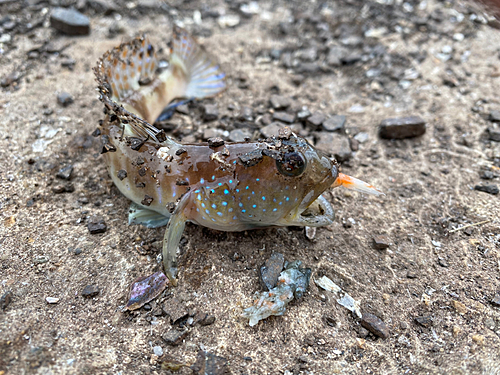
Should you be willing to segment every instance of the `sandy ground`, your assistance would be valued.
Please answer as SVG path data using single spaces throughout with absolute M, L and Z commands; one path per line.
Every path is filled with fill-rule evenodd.
M 11 302 L 0 313 L 0 374 L 165 374 L 154 347 L 191 366 L 200 348 L 226 359 L 231 374 L 328 374 L 337 373 L 418 374 L 422 373 L 483 374 L 500 373 L 500 309 L 491 302 L 500 291 L 500 196 L 474 190 L 475 185 L 500 184 L 500 143 L 489 140 L 486 129 L 496 125 L 488 119 L 490 111 L 500 110 L 499 30 L 478 22 L 474 11 L 460 3 L 431 1 L 390 4 L 352 1 L 322 5 L 279 2 L 261 2 L 257 14 L 241 20 L 235 28 L 222 28 L 197 1 L 163 7 L 133 7 L 134 3 L 108 17 L 84 7 L 91 20 L 91 35 L 79 37 L 59 35 L 46 23 L 28 32 L 15 34 L 0 55 L 0 79 L 20 71 L 22 77 L 0 90 L 0 295 L 12 292 Z M 368 197 L 338 189 L 325 195 L 336 211 L 336 221 L 308 241 L 303 229 L 281 228 L 227 234 L 188 224 L 182 242 L 179 287 L 167 289 L 157 300 L 136 312 L 121 313 L 131 281 L 160 269 L 158 257 L 163 230 L 127 225 L 128 202 L 113 185 L 99 153 L 99 143 L 90 135 L 103 115 L 91 69 L 100 55 L 122 41 L 145 32 L 164 48 L 170 38 L 172 19 L 198 34 L 200 42 L 217 58 L 228 75 L 228 90 L 219 97 L 205 102 L 218 104 L 219 120 L 204 123 L 197 103 L 191 107 L 190 115 L 174 115 L 174 137 L 199 140 L 214 129 L 233 130 L 240 107 L 252 107 L 255 121 L 242 125 L 259 130 L 272 93 L 292 98 L 292 112 L 306 105 L 311 112 L 347 115 L 346 138 L 368 133 L 342 170 L 372 183 L 387 194 L 382 197 Z M 390 336 L 386 341 L 367 333 L 352 314 L 336 302 L 337 297 L 311 284 L 303 299 L 292 303 L 283 317 L 271 317 L 252 328 L 240 315 L 260 288 L 257 269 L 274 252 L 281 252 L 287 260 L 299 259 L 313 271 L 313 280 L 325 274 L 359 302 L 362 311 L 376 315 L 389 326 Z M 425 136 L 402 140 L 380 140 L 376 131 L 384 118 L 418 115 L 428 122 Z M 215 316 L 214 324 L 188 326 L 189 332 L 179 346 L 168 346 L 162 337 L 177 326 L 170 319 L 198 312 Z M 316 48 L 318 69 L 308 74 L 307 65 L 285 65 L 283 56 L 312 47 Z M 336 66 L 325 63 L 329 47 L 342 44 L 363 57 L 352 63 Z M 50 5 L 20 7 L 15 3 L 0 6 L 15 17 L 31 14 L 35 20 L 50 11 Z M 90 235 L 86 219 L 95 214 L 103 215 L 108 228 L 104 234 Z M 213 3 L 208 8 L 236 15 L 241 3 Z M 374 235 L 385 234 L 392 245 L 386 250 L 376 250 L 371 243 Z M 68 165 L 75 167 L 70 182 L 56 178 L 58 170 Z M 64 108 L 55 99 L 60 92 L 70 93 L 75 102 Z M 98 286 L 99 294 L 88 299 L 81 295 L 87 285 Z M 302 133 L 314 142 L 322 136 L 305 126 Z M 72 183 L 74 192 L 55 194 L 56 187 Z M 201 26 L 193 23 L 193 12 L 204 9 Z M 47 41 L 63 51 L 54 53 L 40 48 Z M 76 60 L 73 71 L 61 65 L 68 57 Z M 370 38 L 364 33 L 383 27 L 387 30 Z M 493 173 L 493 181 L 479 178 L 485 171 Z M 274 49 L 283 53 L 278 60 L 269 57 Z M 332 36 L 322 39 L 321 29 L 329 29 Z M 485 222 L 456 232 L 461 225 Z M 354 35 L 361 39 L 352 43 L 345 39 Z M 58 298 L 58 303 L 49 304 L 46 297 Z M 383 46 L 380 55 L 369 52 Z

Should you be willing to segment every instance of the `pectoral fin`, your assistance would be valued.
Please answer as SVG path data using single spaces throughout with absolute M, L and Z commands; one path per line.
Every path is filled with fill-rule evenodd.
M 140 224 L 145 226 L 148 228 L 156 228 L 167 225 L 169 220 L 170 216 L 165 216 L 154 211 L 145 208 L 135 203 L 131 203 L 129 211 L 129 215 L 128 219 L 129 221 L 129 225 L 138 225 Z
M 177 250 L 187 219 L 184 213 L 184 210 L 190 197 L 190 194 L 186 194 L 179 203 L 171 216 L 166 229 L 163 242 L 163 248 L 162 252 L 165 274 L 169 279 L 174 287 L 177 285 L 176 274 L 177 276 Z

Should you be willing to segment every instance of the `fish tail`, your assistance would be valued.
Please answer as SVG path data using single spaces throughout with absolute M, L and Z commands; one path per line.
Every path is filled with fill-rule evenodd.
M 177 68 L 181 70 L 185 77 L 187 85 L 185 94 L 183 96 L 187 98 L 203 98 L 213 96 L 225 89 L 225 75 L 221 70 L 219 66 L 207 53 L 184 29 L 174 26 L 172 55 L 170 59 L 171 69 L 175 75 Z
M 346 175 L 342 173 L 339 173 L 337 178 L 332 186 L 333 187 L 343 186 L 345 188 L 359 192 L 377 196 L 380 195 L 385 195 L 385 194 L 373 186 L 365 182 L 350 176 Z
M 99 61 L 95 71 L 99 85 L 106 84 L 113 100 L 120 102 L 129 97 L 140 90 L 141 85 L 145 85 L 152 81 L 155 77 L 155 73 L 158 66 L 158 62 L 155 50 L 146 36 L 142 36 L 136 38 L 129 42 L 120 45 L 105 53 Z

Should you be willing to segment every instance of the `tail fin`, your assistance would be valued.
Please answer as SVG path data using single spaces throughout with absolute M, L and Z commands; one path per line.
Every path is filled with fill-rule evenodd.
M 170 64 L 178 64 L 185 68 L 186 77 L 188 84 L 184 97 L 189 98 L 201 98 L 213 96 L 225 89 L 225 75 L 221 70 L 218 64 L 210 58 L 204 49 L 198 45 L 195 41 L 184 29 L 174 26 L 173 49 Z
M 343 186 L 345 188 L 359 192 L 377 196 L 380 195 L 385 195 L 384 193 L 377 189 L 373 186 L 367 183 L 353 177 L 346 175 L 342 173 L 339 173 L 337 178 L 332 186 L 333 187 Z

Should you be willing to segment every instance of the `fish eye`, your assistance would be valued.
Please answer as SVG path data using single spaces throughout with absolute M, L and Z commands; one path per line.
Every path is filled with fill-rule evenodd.
M 286 176 L 293 177 L 297 177 L 301 175 L 304 171 L 306 167 L 306 161 L 302 154 L 295 152 L 291 152 L 283 155 L 283 157 L 276 160 L 276 164 L 278 171 L 282 174 Z

